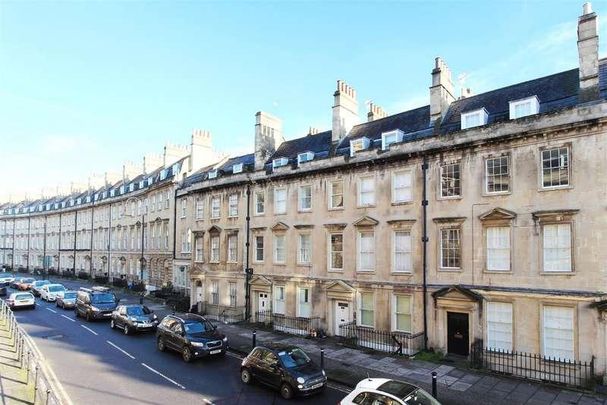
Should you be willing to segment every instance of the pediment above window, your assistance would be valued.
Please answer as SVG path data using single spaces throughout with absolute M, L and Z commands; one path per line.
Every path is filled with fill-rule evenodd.
M 310 224 L 298 224 L 293 226 L 295 227 L 293 228 L 300 229 L 310 229 L 314 227 L 314 225 Z
M 480 302 L 483 300 L 483 296 L 479 294 L 468 288 L 458 285 L 453 285 L 451 286 L 445 287 L 432 293 L 432 297 L 436 300 L 441 298 L 446 299 L 465 300 L 469 301 Z
M 271 286 L 272 282 L 267 278 L 263 276 L 259 275 L 255 275 L 251 280 L 250 284 L 252 285 L 259 286 Z
M 205 231 L 203 230 L 196 230 L 192 231 L 192 232 L 195 237 L 202 237 L 204 235 Z
M 212 225 L 208 230 L 208 231 L 210 234 L 214 234 L 221 233 L 222 229 L 219 227 L 215 225 Z
M 499 208 L 495 208 L 482 214 L 478 217 L 481 221 L 500 220 L 512 220 L 516 218 L 516 213 L 505 209 Z
M 330 231 L 340 231 L 344 229 L 347 225 L 346 223 L 333 223 L 329 224 L 324 224 L 324 227 Z
M 339 293 L 352 293 L 356 290 L 354 288 L 345 282 L 340 280 L 338 280 L 329 284 L 326 288 L 327 291 Z
M 280 231 L 285 231 L 289 229 L 289 226 L 282 222 L 277 222 L 276 224 L 271 227 L 271 230 L 275 232 Z
M 361 227 L 376 226 L 379 222 L 376 220 L 368 216 L 364 216 L 352 224 L 356 227 Z

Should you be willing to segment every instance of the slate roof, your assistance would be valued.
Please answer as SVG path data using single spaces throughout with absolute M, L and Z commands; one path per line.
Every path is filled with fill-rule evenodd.
M 309 134 L 303 137 L 283 142 L 276 151 L 266 163 L 270 163 L 275 159 L 284 157 L 288 158 L 290 162 L 297 161 L 298 154 L 307 152 L 309 151 L 314 153 L 314 159 L 328 157 L 331 150 L 332 144 L 332 131 L 330 130 L 314 134 Z
M 218 172 L 225 174 L 233 174 L 233 165 L 243 164 L 243 171 L 251 170 L 254 166 L 254 153 L 244 155 L 235 157 L 229 159 L 222 165 L 218 168 Z

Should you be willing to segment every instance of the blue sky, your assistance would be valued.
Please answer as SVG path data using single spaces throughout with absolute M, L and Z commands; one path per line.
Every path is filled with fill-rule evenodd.
M 37 198 L 41 189 L 72 182 L 85 183 L 89 174 L 120 170 L 123 161 L 141 162 L 144 153 L 160 153 L 165 142 L 187 144 L 193 128 L 211 130 L 216 148 L 227 153 L 245 153 L 253 150 L 255 111 L 264 110 L 282 118 L 286 139 L 304 136 L 309 126 L 330 129 L 332 96 L 337 78 L 345 80 L 358 91 L 361 118 L 366 116 L 365 101 L 373 100 L 390 114 L 427 104 L 433 58 L 441 55 L 452 69 L 454 80 L 465 75 L 465 85 L 477 93 L 571 68 L 577 67 L 576 26 L 583 1 L 471 2 L 321 2 L 85 1 L 0 1 L 0 163 L 11 175 L 0 178 L 0 201 L 26 192 Z M 607 3 L 594 2 L 595 12 L 607 15 Z M 601 28 L 601 44 L 606 42 L 605 30 Z

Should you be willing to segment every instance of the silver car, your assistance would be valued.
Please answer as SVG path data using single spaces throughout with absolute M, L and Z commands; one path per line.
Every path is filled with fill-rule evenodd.
M 76 303 L 77 291 L 64 291 L 58 293 L 56 297 L 56 306 L 65 309 L 71 309 L 75 308 Z

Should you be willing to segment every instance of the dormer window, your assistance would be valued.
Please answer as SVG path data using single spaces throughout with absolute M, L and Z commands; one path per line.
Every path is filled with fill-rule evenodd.
M 272 164 L 274 169 L 280 167 L 286 166 L 288 163 L 288 159 L 285 157 L 280 157 L 282 158 L 274 159 Z
M 91 197 L 89 196 L 86 197 L 86 201 L 88 204 L 91 200 Z
M 151 177 L 147 179 L 147 184 L 149 187 L 152 183 L 153 185 L 153 178 Z
M 74 200 L 70 200 L 69 203 L 70 206 L 73 206 L 74 204 Z
M 213 171 L 208 172 L 208 177 L 209 179 L 213 179 L 217 178 L 217 170 L 213 170 Z
M 382 134 L 382 150 L 386 150 L 389 149 L 390 145 L 394 143 L 401 142 L 403 138 L 404 134 L 401 130 L 395 130 L 387 132 L 386 132 Z
M 363 137 L 358 139 L 350 141 L 350 155 L 353 156 L 358 152 L 368 149 L 370 145 L 370 141 L 367 137 Z
M 481 109 L 461 114 L 461 128 L 462 130 L 474 127 L 486 125 L 488 119 L 488 115 L 487 111 L 483 108 Z
M 104 191 L 102 195 L 102 198 L 106 198 L 107 196 L 107 191 Z
M 244 164 L 240 163 L 232 166 L 232 170 L 233 174 L 241 173 L 243 170 L 243 165 Z
M 161 181 L 165 179 L 167 175 L 167 169 L 163 169 L 162 171 L 161 169 L 160 175 L 160 179 Z
M 145 180 L 141 180 L 139 183 L 139 189 L 140 189 L 144 188 L 145 184 Z
M 309 151 L 304 153 L 298 154 L 298 165 L 300 165 L 302 163 L 308 162 L 314 159 L 314 153 Z
M 110 196 L 113 197 L 115 196 L 115 189 L 112 189 L 110 192 Z
M 46 210 L 50 210 L 51 208 L 51 204 L 46 204 Z
M 123 194 L 125 189 L 124 185 L 121 185 L 119 190 L 119 194 Z
M 515 119 L 537 114 L 539 113 L 539 101 L 536 95 L 523 99 L 518 100 L 509 102 L 509 115 L 510 119 Z

